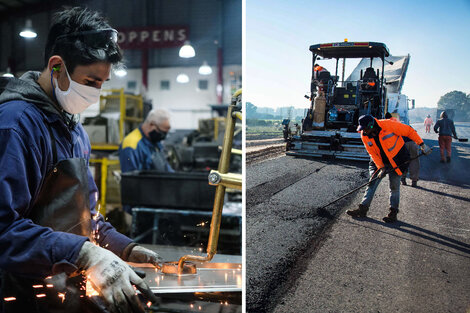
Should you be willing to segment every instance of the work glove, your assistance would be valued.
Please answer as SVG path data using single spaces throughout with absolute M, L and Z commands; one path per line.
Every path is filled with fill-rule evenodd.
M 158 253 L 140 246 L 136 245 L 132 249 L 126 261 L 130 262 L 139 263 L 148 263 L 152 264 L 157 267 L 160 268 L 160 263 L 162 263 L 162 260 Z
M 423 142 L 420 146 L 421 151 L 422 149 L 423 154 L 428 155 L 430 154 L 432 150 L 431 149 L 431 148 L 424 143 Z
M 108 307 L 108 310 L 113 313 L 130 313 L 132 312 L 145 313 L 144 309 L 135 292 L 134 285 L 141 291 L 143 295 L 153 302 L 158 301 L 144 281 L 123 261 L 118 256 L 107 250 L 89 242 L 85 242 L 80 251 L 76 264 L 80 270 L 84 271 L 87 278 L 91 283 L 93 287 L 101 296 Z
M 458 137 L 457 136 L 453 136 L 454 139 L 458 140 Z
M 386 175 L 386 170 L 385 168 L 381 168 L 380 170 L 379 168 L 379 171 L 377 175 L 378 178 L 381 179 L 385 177 Z

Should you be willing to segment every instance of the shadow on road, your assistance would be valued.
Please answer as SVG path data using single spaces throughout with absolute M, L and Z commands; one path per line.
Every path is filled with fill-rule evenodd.
M 449 237 L 421 227 L 404 222 L 400 221 L 392 224 L 383 222 L 372 218 L 367 217 L 360 219 L 353 219 L 353 221 L 349 221 L 350 223 L 361 226 L 378 231 L 383 232 L 377 229 L 360 224 L 357 222 L 367 222 L 373 224 L 379 225 L 391 229 L 395 229 L 404 233 L 412 235 L 462 252 L 468 254 L 469 256 L 463 256 L 470 259 L 470 248 L 470 244 L 465 243 Z M 421 244 L 433 248 L 445 251 L 449 253 L 453 253 L 453 252 L 421 242 L 400 236 L 392 234 L 385 232 L 389 235 L 412 241 L 416 243 Z
M 423 180 L 439 182 L 455 186 L 464 187 L 470 186 L 470 159 L 468 155 L 462 154 L 462 150 L 456 148 L 464 145 L 452 142 L 452 161 L 449 163 L 440 163 L 440 154 L 438 140 L 424 139 L 424 142 L 433 149 L 432 153 L 428 156 L 420 157 L 420 180 Z
M 422 189 L 420 190 L 431 192 L 429 193 L 440 195 L 446 197 L 451 198 L 462 201 L 469 202 L 470 202 L 470 198 L 454 195 L 448 193 L 430 189 L 420 186 L 414 188 L 418 189 Z

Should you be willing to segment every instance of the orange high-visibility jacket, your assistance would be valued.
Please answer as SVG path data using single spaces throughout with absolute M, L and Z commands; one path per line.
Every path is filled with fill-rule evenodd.
M 384 152 L 393 168 L 397 167 L 395 171 L 398 175 L 402 175 L 402 171 L 396 166 L 400 166 L 408 160 L 402 158 L 402 154 L 399 155 L 400 150 L 404 147 L 404 141 L 402 135 L 409 138 L 419 145 L 423 143 L 423 141 L 416 131 L 411 126 L 387 119 L 375 119 L 381 129 L 378 136 Z M 361 132 L 361 138 L 367 151 L 376 165 L 379 169 L 385 166 L 380 153 L 380 149 L 375 142 L 375 140 L 364 135 L 362 130 Z

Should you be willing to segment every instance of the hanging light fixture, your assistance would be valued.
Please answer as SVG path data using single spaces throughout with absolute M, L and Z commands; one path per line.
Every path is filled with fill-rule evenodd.
M 212 68 L 208 65 L 207 61 L 204 61 L 202 65 L 200 66 L 199 70 L 199 74 L 204 75 L 208 75 L 212 74 Z
M 7 67 L 6 72 L 1 76 L 4 77 L 14 77 L 14 76 L 11 72 L 11 71 L 10 67 Z
M 182 73 L 177 76 L 176 81 L 179 83 L 183 83 L 181 84 L 187 83 L 189 82 L 189 78 L 187 74 Z
M 37 33 L 33 30 L 32 26 L 32 22 L 31 19 L 27 19 L 26 22 L 25 27 L 19 34 L 21 37 L 26 38 L 33 38 L 37 37 Z
M 118 77 L 123 77 L 127 75 L 127 70 L 125 66 L 123 65 L 119 65 L 113 70 L 114 74 Z
M 193 47 L 191 46 L 189 41 L 185 41 L 184 45 L 180 48 L 179 52 L 179 56 L 182 58 L 190 58 L 195 57 L 195 51 Z

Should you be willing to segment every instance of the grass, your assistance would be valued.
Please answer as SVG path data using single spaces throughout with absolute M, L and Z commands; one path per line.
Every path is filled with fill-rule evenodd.
M 277 138 L 281 138 L 283 135 L 283 127 L 281 126 L 276 126 L 270 125 L 268 126 L 247 126 L 246 129 L 246 138 L 247 140 L 254 139 L 262 139 Z

